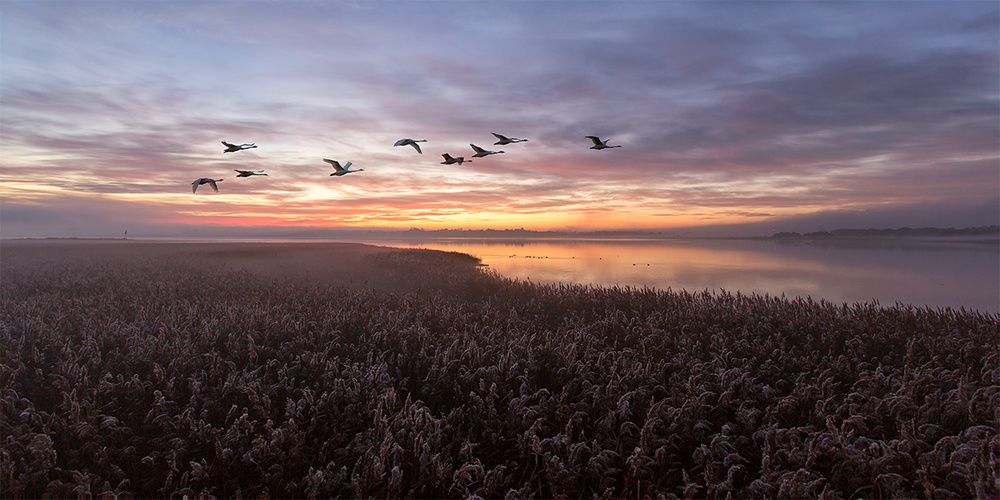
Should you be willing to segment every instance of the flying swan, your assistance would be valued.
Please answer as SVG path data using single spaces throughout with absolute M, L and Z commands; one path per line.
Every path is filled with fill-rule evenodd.
M 323 161 L 324 161 L 330 164 L 335 168 L 335 172 L 331 173 L 330 176 L 341 176 L 345 175 L 349 173 L 354 173 L 359 172 L 365 170 L 363 169 L 348 170 L 353 163 L 349 161 L 345 166 L 341 166 L 339 162 L 334 160 L 324 158 Z
M 610 146 L 607 144 L 609 140 L 602 141 L 596 136 L 584 136 L 592 141 L 594 145 L 590 149 L 600 150 L 610 148 L 614 148 L 623 147 L 620 145 Z
M 224 153 L 239 151 L 247 149 L 255 148 L 258 147 L 254 144 L 247 144 L 237 145 L 229 143 L 225 141 L 221 141 L 226 147 Z
M 421 147 L 416 143 L 423 142 L 428 142 L 425 140 L 414 140 L 409 138 L 405 138 L 399 140 L 395 142 L 394 146 L 411 145 L 418 153 L 422 154 Z
M 490 133 L 495 136 L 498 140 L 494 145 L 505 145 L 513 143 L 523 142 L 527 142 L 529 139 L 513 138 L 509 138 L 503 135 L 494 132 Z
M 204 184 L 208 184 L 212 187 L 215 192 L 218 192 L 218 187 L 216 183 L 224 180 L 222 179 L 200 178 L 193 181 L 192 186 L 192 192 L 195 193 L 199 185 Z
M 257 175 L 262 175 L 266 176 L 269 175 L 262 170 L 258 171 L 234 169 L 238 173 L 237 177 L 247 177 Z
M 472 160 L 466 160 L 461 156 L 456 158 L 451 156 L 447 152 L 441 155 L 446 160 L 440 163 L 443 164 L 453 164 L 458 163 L 460 166 L 464 162 L 472 162 Z
M 505 151 L 489 151 L 477 146 L 474 144 L 470 143 L 470 145 L 475 152 L 474 156 L 479 158 L 494 154 L 503 153 Z

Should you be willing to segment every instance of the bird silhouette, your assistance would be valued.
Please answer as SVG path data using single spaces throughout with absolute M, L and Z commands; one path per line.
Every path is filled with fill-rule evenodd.
M 220 141 L 227 147 L 223 152 L 225 153 L 239 151 L 258 147 L 254 144 L 247 144 L 237 145 L 229 143 L 225 141 Z
M 324 158 L 323 161 L 324 161 L 330 164 L 335 168 L 335 172 L 331 173 L 330 176 L 341 176 L 346 174 L 359 172 L 365 169 L 348 170 L 353 163 L 349 161 L 345 166 L 341 166 L 339 162 L 334 160 Z
M 505 145 L 513 143 L 523 142 L 527 142 L 529 140 L 527 139 L 513 138 L 509 138 L 503 135 L 494 132 L 490 132 L 499 140 L 493 144 L 496 145 Z
M 590 149 L 600 150 L 610 148 L 614 148 L 623 147 L 620 145 L 610 146 L 607 144 L 609 140 L 602 141 L 596 136 L 585 136 L 586 138 L 591 139 L 594 145 Z
M 470 145 L 475 152 L 473 156 L 479 158 L 494 154 L 504 153 L 504 151 L 489 151 L 477 146 L 474 144 L 470 143 Z
M 464 162 L 472 162 L 472 160 L 465 160 L 464 157 L 451 157 L 449 153 L 441 154 L 445 161 L 441 162 L 441 164 L 453 164 L 458 163 L 460 166 Z
M 269 175 L 262 170 L 258 171 L 247 170 L 233 169 L 238 173 L 237 177 L 247 177 L 257 175 L 262 175 L 266 176 Z
M 428 142 L 425 140 L 414 140 L 409 138 L 405 138 L 399 140 L 395 142 L 394 146 L 409 145 L 413 147 L 418 153 L 422 154 L 421 147 L 416 143 L 423 142 Z
M 192 192 L 195 193 L 199 185 L 204 184 L 208 184 L 212 187 L 215 192 L 218 192 L 218 187 L 216 183 L 224 180 L 222 179 L 200 178 L 193 181 L 192 186 Z

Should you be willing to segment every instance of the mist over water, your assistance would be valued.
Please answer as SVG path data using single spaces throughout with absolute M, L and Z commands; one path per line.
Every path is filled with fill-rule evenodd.
M 1000 312 L 1000 247 L 994 242 L 975 241 L 882 239 L 784 242 L 768 240 L 708 239 L 674 240 L 502 240 L 437 239 L 418 241 L 378 241 L 373 244 L 463 252 L 481 258 L 483 263 L 504 276 L 543 283 L 572 283 L 696 291 L 723 289 L 735 293 L 793 297 L 810 297 L 836 303 L 852 303 L 876 300 L 883 305 L 893 305 L 897 302 L 918 306 L 963 308 L 989 312 Z

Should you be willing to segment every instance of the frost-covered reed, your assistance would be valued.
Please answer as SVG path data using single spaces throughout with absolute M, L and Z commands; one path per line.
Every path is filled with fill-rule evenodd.
M 1000 359 L 997 315 L 959 310 L 830 303 L 736 294 L 533 284 L 504 279 L 474 266 L 469 258 L 437 252 L 376 250 L 362 255 L 348 271 L 322 278 L 213 265 L 236 255 L 222 246 L 153 258 L 148 251 L 65 252 L 4 243 L 0 287 L 1 497 L 22 497 L 114 494 L 153 497 L 184 495 L 299 497 L 878 497 L 1000 497 Z

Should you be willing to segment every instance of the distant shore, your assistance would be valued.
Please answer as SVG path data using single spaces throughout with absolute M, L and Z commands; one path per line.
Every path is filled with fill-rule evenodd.
M 118 260 L 149 265 L 175 266 L 180 265 L 203 268 L 206 272 L 227 271 L 243 271 L 258 275 L 284 279 L 299 279 L 341 285 L 353 283 L 380 283 L 386 286 L 404 284 L 392 282 L 394 276 L 380 276 L 385 269 L 373 268 L 371 263 L 390 253 L 399 258 L 419 251 L 348 242 L 259 242 L 165 241 L 133 239 L 96 238 L 45 238 L 8 240 L 0 241 L 0 262 L 20 262 L 28 266 L 54 262 L 77 266 L 86 266 L 93 262 Z M 476 266 L 480 260 L 468 255 L 452 252 L 420 251 L 424 259 L 444 259 L 457 265 Z M 406 280 L 406 290 L 420 286 L 415 282 L 418 272 L 412 280 Z
M 920 228 L 874 229 L 841 229 L 830 231 L 824 231 L 810 232 L 802 234 L 797 232 L 778 232 L 769 237 L 778 240 L 786 240 L 809 239 L 814 240 L 837 239 L 929 239 L 937 241 L 955 240 L 1000 241 L 1000 226 L 982 226 L 978 227 L 960 229 L 950 228 L 934 228 L 930 227 Z
M 931 241 L 967 240 L 1000 241 L 1000 225 L 957 228 L 924 227 L 920 228 L 846 229 L 808 232 L 780 231 L 770 235 L 744 236 L 706 236 L 683 231 L 539 231 L 520 229 L 486 229 L 478 230 L 456 229 L 427 230 L 421 229 L 399 230 L 347 229 L 291 229 L 268 231 L 250 234 L 227 228 L 217 228 L 204 232 L 194 232 L 171 235 L 135 235 L 131 237 L 59 237 L 49 236 L 1 238 L 5 240 L 48 240 L 53 239 L 94 240 L 167 241 L 258 241 L 263 242 L 272 241 L 413 240 L 464 239 L 479 240 L 602 240 L 713 240 L 738 239 L 810 240 L 913 239 L 927 239 Z

